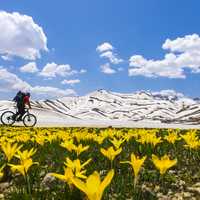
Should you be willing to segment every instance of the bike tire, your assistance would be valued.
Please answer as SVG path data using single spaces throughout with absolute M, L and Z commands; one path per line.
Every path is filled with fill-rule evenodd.
M 37 119 L 35 115 L 31 114 L 26 114 L 23 118 L 23 122 L 24 126 L 29 127 L 34 127 L 36 125 L 37 121 Z M 31 119 L 32 123 L 28 124 L 27 122 L 29 121 L 29 123 L 31 118 L 32 120 Z
M 12 116 L 16 114 L 15 113 L 11 111 L 4 111 L 6 112 L 2 113 L 1 118 L 1 123 L 4 125 L 12 125 L 16 122 L 15 121 L 12 117 L 14 117 Z M 6 117 L 8 121 L 11 120 L 9 121 L 11 122 L 6 122 L 4 118 L 7 114 L 9 116 Z

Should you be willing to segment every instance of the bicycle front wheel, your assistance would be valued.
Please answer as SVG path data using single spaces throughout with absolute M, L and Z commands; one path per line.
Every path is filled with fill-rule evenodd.
M 10 111 L 8 111 L 4 112 L 1 116 L 1 123 L 4 125 L 13 125 L 15 123 L 14 114 L 15 116 L 14 112 Z
M 35 116 L 32 114 L 28 114 L 24 116 L 23 120 L 23 124 L 27 127 L 31 127 L 35 126 L 36 122 L 37 124 L 37 120 L 36 116 Z

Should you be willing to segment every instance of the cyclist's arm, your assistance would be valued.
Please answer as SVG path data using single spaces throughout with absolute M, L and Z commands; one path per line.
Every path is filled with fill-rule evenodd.
M 15 102 L 17 101 L 17 97 L 15 97 L 11 100 Z
M 28 97 L 26 97 L 24 98 L 24 102 L 27 106 L 28 104 L 29 109 L 31 109 L 31 106 L 30 101 Z
M 28 103 L 29 109 L 31 109 L 32 108 L 29 100 Z
M 30 110 L 32 108 L 30 102 L 29 97 L 27 100 L 27 104 L 29 107 Z

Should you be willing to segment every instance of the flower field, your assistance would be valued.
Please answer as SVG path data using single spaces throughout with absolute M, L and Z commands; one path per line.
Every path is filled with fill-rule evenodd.
M 21 199 L 62 200 L 66 199 L 71 200 L 102 200 L 161 199 L 200 199 L 200 132 L 197 130 L 149 129 L 117 129 L 109 128 L 105 129 L 93 128 L 40 128 L 6 127 L 1 126 L 0 131 L 0 199 Z

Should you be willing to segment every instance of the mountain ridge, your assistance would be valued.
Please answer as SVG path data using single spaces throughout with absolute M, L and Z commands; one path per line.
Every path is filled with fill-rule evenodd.
M 199 101 L 195 101 L 192 99 L 186 97 L 180 93 L 176 93 L 170 90 L 160 93 L 152 93 L 144 91 L 140 91 L 133 93 L 127 93 L 127 94 L 112 92 L 104 90 L 98 90 L 84 96 L 76 97 L 65 97 L 54 100 L 45 100 L 31 101 L 34 112 L 38 113 L 38 116 L 43 115 L 48 112 L 50 118 L 51 116 L 53 120 L 54 115 L 62 116 L 64 120 L 68 120 L 72 119 L 76 120 L 122 120 L 130 122 L 136 122 L 145 120 L 154 121 L 158 121 L 162 123 L 173 123 L 196 124 L 200 122 L 200 105 Z M 13 103 L 8 101 L 0 101 L 0 113 L 11 108 L 13 105 Z

